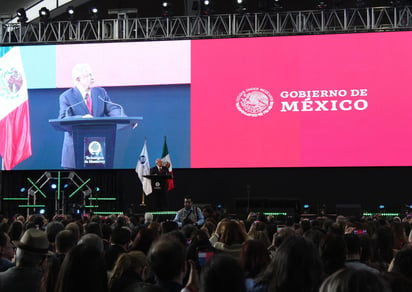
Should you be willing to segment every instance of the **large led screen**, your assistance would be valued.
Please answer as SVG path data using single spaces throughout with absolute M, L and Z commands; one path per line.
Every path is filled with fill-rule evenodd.
M 122 106 L 129 117 L 143 117 L 137 128 L 118 130 L 116 138 L 114 168 L 134 168 L 146 138 L 151 166 L 161 154 L 165 136 L 174 168 L 291 167 L 392 166 L 411 166 L 412 116 L 409 112 L 412 107 L 409 73 L 412 63 L 409 53 L 412 49 L 412 32 L 378 33 L 197 40 L 126 43 L 73 44 L 68 45 L 24 46 L 19 48 L 27 87 L 32 148 L 32 155 L 18 164 L 12 169 L 59 169 L 64 133 L 53 128 L 48 121 L 58 117 L 60 95 L 73 85 L 71 70 L 75 64 L 87 62 L 94 70 L 96 85 L 105 89 L 113 102 Z M 4 118 L 6 110 L 0 109 L 0 118 Z

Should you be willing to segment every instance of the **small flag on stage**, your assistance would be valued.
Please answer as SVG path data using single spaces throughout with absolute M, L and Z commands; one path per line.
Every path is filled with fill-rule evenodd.
M 147 142 L 145 138 L 145 140 L 144 145 L 138 160 L 136 167 L 136 171 L 140 180 L 142 184 L 143 192 L 147 195 L 151 194 L 152 193 L 152 189 L 151 180 L 143 176 L 146 175 L 150 175 L 150 166 L 149 159 L 146 142 Z
M 172 178 L 167 180 L 168 186 L 168 191 L 169 191 L 174 188 L 173 173 L 172 164 L 166 140 L 166 135 L 164 139 L 164 144 L 162 154 L 162 160 L 164 165 L 167 166 Z
M 29 106 L 27 85 L 27 81 L 24 73 L 22 60 L 19 47 L 10 48 L 4 47 L 0 50 L 0 81 L 0 154 L 2 158 L 3 169 L 8 170 L 12 169 L 18 164 L 32 155 Z M 6 50 L 8 51 L 3 55 Z

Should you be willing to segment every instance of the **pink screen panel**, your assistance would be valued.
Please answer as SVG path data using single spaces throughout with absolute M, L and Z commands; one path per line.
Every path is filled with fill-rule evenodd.
M 412 115 L 410 111 L 412 107 L 411 76 L 412 60 L 409 56 L 412 49 L 412 32 L 407 32 L 381 33 L 255 38 L 192 41 L 191 60 L 191 167 L 293 167 L 346 166 L 412 166 Z

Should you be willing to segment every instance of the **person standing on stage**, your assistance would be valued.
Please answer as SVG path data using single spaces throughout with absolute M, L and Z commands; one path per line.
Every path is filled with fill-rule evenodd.
M 167 193 L 168 191 L 167 178 L 170 178 L 170 173 L 167 167 L 163 166 L 163 162 L 159 157 L 156 161 L 156 166 L 152 167 L 150 171 L 153 192 L 152 196 L 154 197 L 155 207 L 159 210 L 165 210 L 169 207 L 168 202 Z M 152 176 L 159 176 L 158 180 Z
M 85 63 L 74 65 L 72 72 L 72 76 L 75 86 L 65 91 L 60 95 L 59 100 L 60 109 L 59 112 L 59 119 L 63 119 L 67 117 L 82 117 L 86 118 L 110 116 L 124 116 L 123 108 L 119 105 L 111 101 L 105 89 L 98 87 L 93 87 L 94 81 L 94 77 L 92 69 L 89 64 Z M 73 141 L 73 137 L 71 132 L 65 132 L 62 153 L 61 164 L 62 168 L 71 169 L 75 168 L 75 159 Z
M 184 201 L 184 208 L 180 209 L 177 213 L 174 219 L 174 221 L 178 223 L 179 227 L 182 227 L 182 225 L 188 223 L 188 224 L 192 224 L 200 227 L 204 222 L 204 217 L 202 212 L 200 208 L 193 206 L 193 202 L 191 197 L 189 196 L 185 196 Z

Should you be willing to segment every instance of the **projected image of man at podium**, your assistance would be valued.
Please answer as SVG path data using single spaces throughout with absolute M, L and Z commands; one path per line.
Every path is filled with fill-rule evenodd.
M 89 64 L 85 63 L 77 64 L 73 67 L 72 76 L 75 86 L 67 90 L 60 95 L 59 100 L 60 109 L 59 112 L 59 119 L 63 119 L 67 117 L 82 117 L 86 118 L 110 116 L 111 117 L 117 117 L 124 116 L 124 111 L 122 106 L 111 101 L 105 89 L 98 87 L 93 87 L 94 81 L 94 77 L 92 69 Z M 70 169 L 75 169 L 75 158 L 73 142 L 73 136 L 71 132 L 65 132 L 62 152 L 61 165 L 63 168 Z
M 170 178 L 170 173 L 167 167 L 163 166 L 163 162 L 159 157 L 156 161 L 156 165 L 150 169 L 150 174 L 152 177 L 151 182 L 152 180 L 152 187 L 153 193 L 152 195 L 154 199 L 154 207 L 159 210 L 166 210 L 168 207 L 168 201 L 167 194 L 168 190 L 167 179 Z

